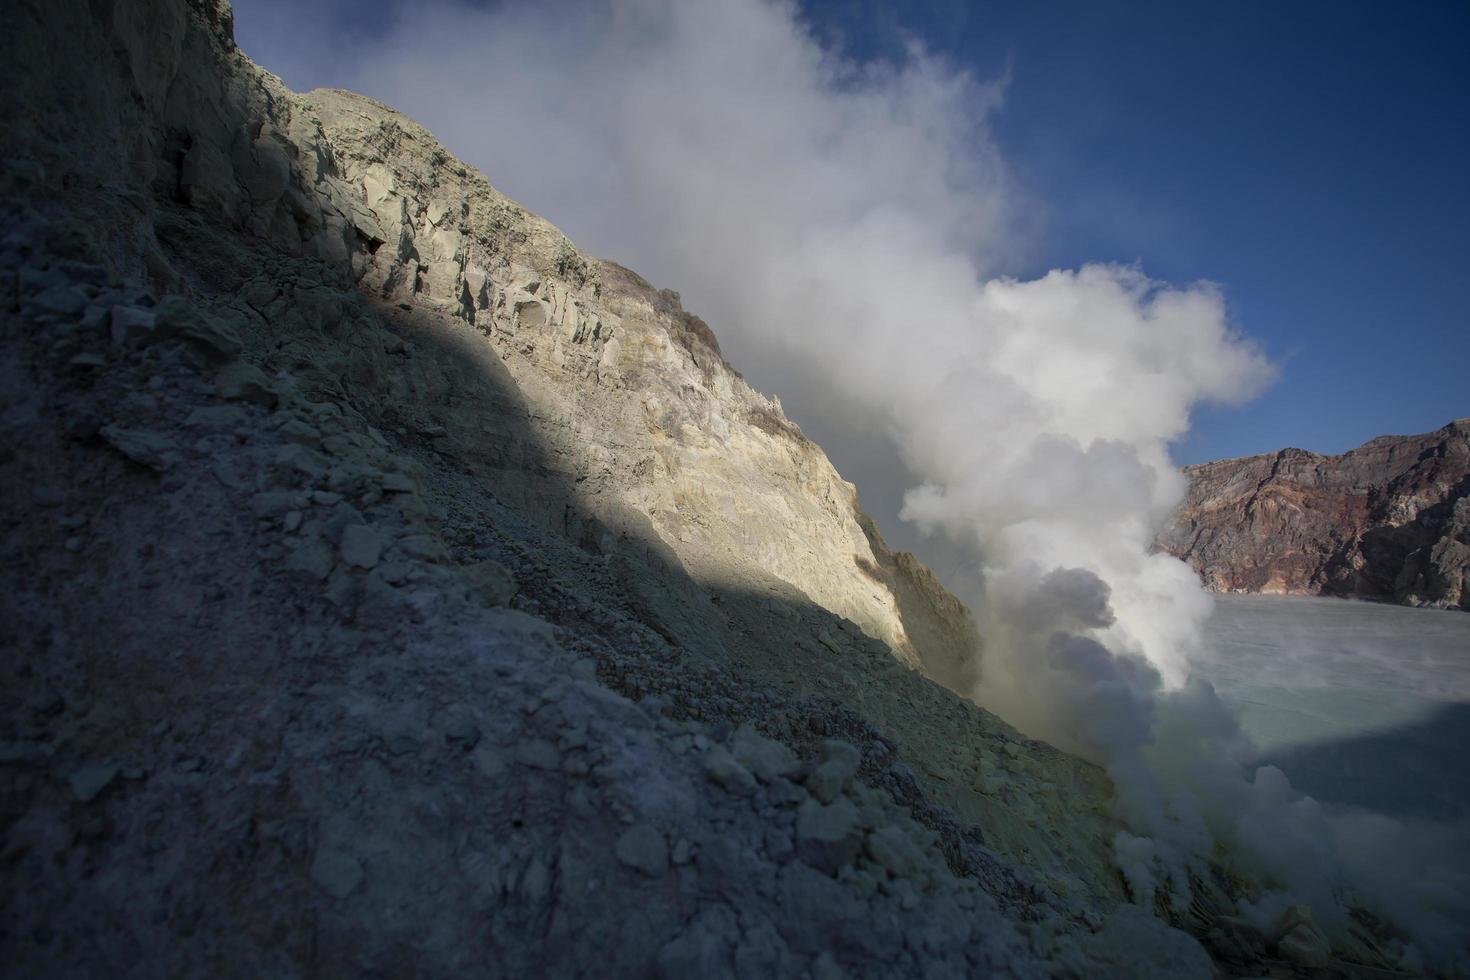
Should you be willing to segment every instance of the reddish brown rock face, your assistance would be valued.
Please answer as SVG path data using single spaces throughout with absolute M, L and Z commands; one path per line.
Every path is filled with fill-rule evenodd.
M 1298 449 L 1186 467 L 1190 483 L 1186 499 L 1155 543 L 1159 548 L 1192 564 L 1212 591 L 1353 596 L 1410 604 L 1470 608 L 1470 419 L 1460 419 L 1435 432 L 1414 436 L 1382 436 L 1339 456 L 1324 456 Z

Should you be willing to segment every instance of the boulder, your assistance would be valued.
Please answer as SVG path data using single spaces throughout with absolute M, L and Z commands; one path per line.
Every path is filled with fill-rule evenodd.
M 661 877 L 667 872 L 669 865 L 669 852 L 665 836 L 650 823 L 640 822 L 625 831 L 618 839 L 615 845 L 615 852 L 620 862 L 650 877 Z
M 857 809 L 850 800 L 843 798 L 825 806 L 811 799 L 798 810 L 796 827 L 797 837 L 797 853 L 802 861 L 823 871 L 834 873 L 855 858 L 862 844 L 861 823 Z
M 763 736 L 751 726 L 747 724 L 738 729 L 731 742 L 731 752 L 735 760 L 762 782 L 768 783 L 796 772 L 800 767 L 800 762 L 792 751 L 785 745 Z

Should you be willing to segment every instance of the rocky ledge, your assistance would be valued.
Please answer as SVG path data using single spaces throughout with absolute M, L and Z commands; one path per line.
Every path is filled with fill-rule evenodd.
M 1325 456 L 1299 449 L 1186 467 L 1189 484 L 1186 499 L 1157 540 L 1157 547 L 1192 564 L 1212 591 L 1345 596 L 1415 605 L 1470 609 L 1470 419 L 1459 419 L 1434 432 L 1411 436 L 1381 436 L 1338 456 Z

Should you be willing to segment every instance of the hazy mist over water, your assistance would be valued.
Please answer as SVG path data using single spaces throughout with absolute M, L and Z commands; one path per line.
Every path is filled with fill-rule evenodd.
M 1416 609 L 1334 599 L 1222 596 L 1205 628 L 1203 648 L 1194 663 L 1195 673 L 1212 683 L 1222 700 L 1236 709 L 1246 734 L 1260 750 L 1260 761 L 1279 766 L 1297 787 L 1326 802 L 1361 805 L 1386 813 L 1461 819 L 1470 811 L 1470 771 L 1462 755 L 1470 743 L 1470 616 L 1452 611 Z

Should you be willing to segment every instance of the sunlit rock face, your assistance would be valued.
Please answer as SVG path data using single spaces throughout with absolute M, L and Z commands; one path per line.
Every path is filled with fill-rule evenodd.
M 577 505 L 595 515 L 599 530 L 568 529 L 596 549 L 598 534 L 633 535 L 660 542 L 698 580 L 718 586 L 763 591 L 776 582 L 793 585 L 819 604 L 852 621 L 913 665 L 920 663 L 895 597 L 896 579 L 919 583 L 864 529 L 854 490 L 772 400 L 753 390 L 723 359 L 714 333 L 701 319 L 683 310 L 677 292 L 656 289 L 635 272 L 583 255 L 559 231 L 496 192 L 481 175 L 452 159 L 419 125 L 370 99 L 341 91 L 318 91 L 299 97 L 300 110 L 319 124 L 300 144 L 298 159 L 330 159 L 334 166 L 325 186 L 346 185 L 345 218 L 368 248 L 354 248 L 351 260 L 364 290 L 391 302 L 459 317 L 490 340 L 531 406 L 531 425 L 552 461 L 577 489 Z M 566 502 L 547 498 L 544 481 L 511 458 L 500 473 L 514 502 L 557 522 Z M 509 436 L 495 418 L 461 418 L 450 406 L 444 425 L 471 433 Z M 937 660 L 954 660 L 959 651 L 934 650 Z
M 1470 419 L 1459 419 L 1434 432 L 1413 436 L 1382 436 L 1339 456 L 1324 456 L 1298 449 L 1186 467 L 1190 482 L 1187 497 L 1157 541 L 1160 548 L 1189 562 L 1213 591 L 1352 596 L 1412 604 L 1470 609 Z
M 291 92 L 233 46 L 229 4 L 158 4 L 156 21 L 139 5 L 117 5 L 96 19 L 70 9 L 57 10 L 46 59 L 76 65 L 89 98 L 61 113 L 37 113 L 35 136 L 116 184 L 162 194 L 286 253 L 321 261 L 345 273 L 363 295 L 401 308 L 406 316 L 440 314 L 462 321 L 487 338 L 528 403 L 525 417 L 477 413 L 420 392 L 425 424 L 444 428 L 444 446 L 467 446 L 499 475 L 498 494 L 546 522 L 562 522 L 570 509 L 592 517 L 587 527 L 565 529 L 594 550 L 607 535 L 650 539 L 700 582 L 760 592 L 793 588 L 881 641 L 912 667 L 929 658 L 938 674 L 974 659 L 975 639 L 966 614 L 933 579 L 885 548 L 858 506 L 855 490 L 784 414 L 778 401 L 755 391 L 727 364 L 708 325 L 682 308 L 678 294 L 581 252 L 557 229 L 504 196 L 413 121 L 372 99 L 344 91 Z M 261 281 L 245 315 L 302 317 L 291 294 L 268 294 Z M 17 104 L 45 104 L 49 70 L 41 64 L 18 80 Z M 122 76 L 89 53 L 105 44 L 125 53 Z M 949 609 L 953 622 L 906 624 L 898 593 L 909 596 L 909 620 Z M 527 467 L 527 428 L 544 462 Z M 292 370 L 292 353 L 283 349 L 267 368 Z M 13 61 L 24 66 L 35 55 L 17 44 Z M 922 652 L 909 634 L 915 626 L 929 638 Z

